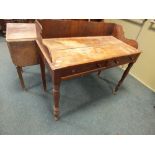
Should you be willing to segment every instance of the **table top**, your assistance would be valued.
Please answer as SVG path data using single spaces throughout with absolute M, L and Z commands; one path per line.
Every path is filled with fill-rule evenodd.
M 119 40 L 112 36 L 96 36 L 94 37 L 81 37 L 61 38 L 57 38 L 43 39 L 43 43 L 48 49 L 52 58 L 53 69 L 63 68 L 68 66 L 72 66 L 76 65 L 81 64 L 103 60 L 125 56 L 140 53 L 140 51 L 129 45 Z
M 15 41 L 24 41 L 35 40 L 37 37 L 36 31 L 36 27 L 34 23 L 8 23 L 7 26 L 6 35 L 6 39 L 8 42 Z

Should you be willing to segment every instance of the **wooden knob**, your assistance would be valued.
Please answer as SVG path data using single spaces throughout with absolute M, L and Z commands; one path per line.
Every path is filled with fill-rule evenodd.
M 97 67 L 102 67 L 102 65 L 101 64 L 97 64 Z
M 73 68 L 72 73 L 75 73 L 77 71 L 74 69 Z
M 129 57 L 129 58 L 132 62 L 134 59 L 133 57 Z
M 118 64 L 119 64 L 119 61 L 118 60 L 114 60 L 115 63 Z

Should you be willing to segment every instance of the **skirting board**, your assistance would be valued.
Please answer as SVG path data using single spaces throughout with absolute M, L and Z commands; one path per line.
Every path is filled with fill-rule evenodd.
M 130 75 L 141 83 L 148 88 L 155 93 L 155 89 L 152 88 L 145 83 L 133 74 L 131 73 L 129 73 Z M 124 70 L 121 66 L 120 68 L 123 70 Z

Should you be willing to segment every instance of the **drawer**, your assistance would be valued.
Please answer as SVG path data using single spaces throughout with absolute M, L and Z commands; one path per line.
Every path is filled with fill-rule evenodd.
M 114 58 L 107 61 L 107 66 L 105 67 L 109 68 L 121 65 L 129 63 L 134 62 L 136 61 L 137 57 L 136 55 L 131 55 L 133 56 L 125 56 L 117 58 Z
M 61 69 L 57 72 L 60 72 L 57 74 L 61 75 L 61 77 L 76 75 L 78 76 L 78 74 L 93 72 L 100 70 L 103 70 L 107 68 L 111 68 L 117 66 L 125 64 L 136 61 L 137 56 L 122 56 L 124 57 L 115 58 L 107 60 L 103 60 L 101 61 L 95 62 L 84 64 L 79 65 L 75 66 L 72 66 Z
M 101 69 L 105 69 L 107 65 L 107 61 L 102 61 L 98 62 L 94 62 L 85 64 L 79 65 L 72 67 L 74 66 L 66 68 L 65 68 L 60 71 L 61 76 L 64 76 L 78 74 L 84 72 L 88 72 L 93 70 L 96 71 Z
M 93 70 L 103 69 L 106 68 L 107 64 L 106 66 L 107 61 L 103 61 L 105 62 L 96 62 L 91 64 L 87 64 L 79 66 L 73 69 L 71 69 L 71 73 L 76 74 L 77 73 L 84 72 L 88 71 Z

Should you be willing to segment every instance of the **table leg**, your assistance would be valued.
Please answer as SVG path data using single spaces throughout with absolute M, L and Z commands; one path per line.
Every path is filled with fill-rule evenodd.
M 25 90 L 25 86 L 22 74 L 22 67 L 16 66 L 17 71 L 20 81 L 21 85 L 23 89 L 24 90 Z
M 130 70 L 134 63 L 129 63 L 128 66 L 124 72 L 121 78 L 121 79 L 116 86 L 113 93 L 115 94 L 118 90 L 121 85 L 128 74 Z
M 43 85 L 44 91 L 46 91 L 46 79 L 45 70 L 45 66 L 44 62 L 40 56 L 40 64 L 41 74 Z
M 53 92 L 54 102 L 53 111 L 54 117 L 56 121 L 59 119 L 59 115 L 60 111 L 59 113 L 59 107 L 60 93 L 60 84 L 61 80 L 58 78 L 52 76 L 53 78 Z
M 101 70 L 97 72 L 97 76 L 99 77 L 101 73 Z

